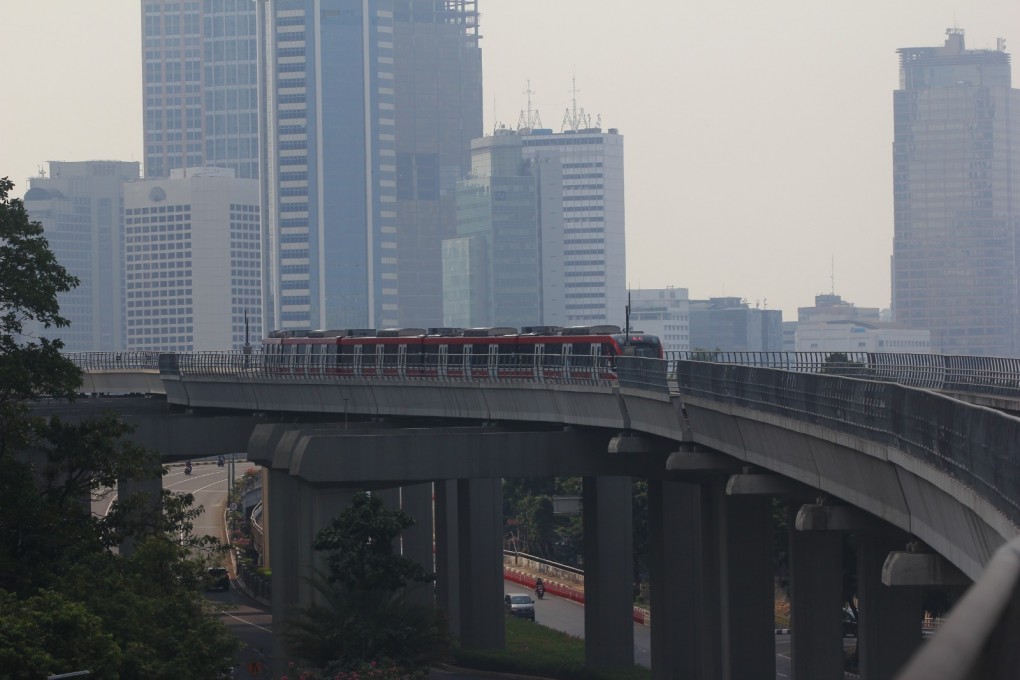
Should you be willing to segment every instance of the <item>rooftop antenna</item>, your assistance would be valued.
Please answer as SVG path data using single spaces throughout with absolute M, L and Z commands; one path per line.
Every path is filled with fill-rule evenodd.
M 561 132 L 569 129 L 574 132 L 591 127 L 590 118 L 585 112 L 583 108 L 578 110 L 577 106 L 576 95 L 578 91 L 576 87 L 576 74 L 572 78 L 572 103 L 571 108 L 566 111 L 564 117 L 561 127 Z
M 527 82 L 527 88 L 524 93 L 527 95 L 527 110 L 521 112 L 518 123 L 518 129 L 542 129 L 542 125 L 539 113 L 537 109 L 532 110 L 532 104 L 531 95 L 536 93 L 530 87 L 530 78 Z
M 46 172 L 42 164 L 41 166 L 41 163 L 38 167 L 38 177 L 43 178 L 47 177 L 46 176 Z

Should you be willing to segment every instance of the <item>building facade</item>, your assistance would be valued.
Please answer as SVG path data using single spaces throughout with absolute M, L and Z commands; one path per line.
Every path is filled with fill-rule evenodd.
M 523 153 L 527 160 L 556 154 L 562 169 L 562 240 L 548 246 L 562 253 L 562 280 L 548 284 L 562 287 L 561 297 L 551 296 L 546 299 L 544 313 L 548 323 L 559 325 L 587 325 L 608 323 L 623 326 L 627 296 L 624 197 L 624 140 L 616 128 L 610 128 L 607 133 L 596 127 L 575 127 L 556 134 L 550 129 L 521 130 Z
M 662 342 L 664 351 L 687 351 L 691 349 L 690 340 L 690 302 L 688 296 L 688 289 L 671 287 L 663 289 L 638 289 L 629 292 L 630 308 L 630 329 L 658 336 Z
M 119 350 L 125 347 L 123 316 L 123 192 L 125 183 L 139 178 L 139 164 L 135 162 L 105 161 L 62 162 L 50 161 L 49 176 L 31 178 L 23 201 L 31 219 L 43 224 L 45 237 L 58 262 L 79 279 L 79 285 L 71 291 L 57 295 L 61 314 L 72 322 L 69 327 L 45 331 L 39 327 L 33 331 L 48 337 L 59 337 L 64 343 L 64 350 L 70 352 Z
M 1020 216 L 1020 91 L 1011 87 L 1010 59 L 1001 41 L 997 50 L 967 50 L 961 29 L 949 29 L 944 46 L 898 49 L 900 60 L 900 88 L 894 92 L 894 133 L 893 156 L 895 225 L 892 274 L 894 321 L 911 328 L 930 330 L 932 349 L 936 353 L 1005 356 L 1020 356 L 1020 266 L 1018 237 Z
M 795 350 L 815 352 L 879 352 L 902 353 L 931 353 L 929 331 L 920 329 L 908 329 L 879 322 L 849 321 L 831 321 L 829 322 L 809 322 L 799 324 L 796 331 Z
M 261 297 L 261 246 L 258 180 L 235 177 L 231 169 L 198 168 L 174 170 L 169 178 L 137 181 L 125 185 L 125 320 L 127 349 L 162 351 L 218 351 L 243 348 L 248 340 L 257 345 L 262 338 Z
M 230 167 L 239 178 L 258 178 L 258 116 L 256 3 L 251 0 L 141 0 L 143 75 L 144 170 L 147 178 L 169 177 L 171 170 L 207 166 Z
M 266 319 L 273 329 L 438 326 L 442 318 L 442 240 L 455 235 L 455 187 L 468 172 L 470 140 L 482 134 L 481 52 L 478 45 L 478 14 L 474 0 L 268 0 L 256 3 L 260 40 L 260 96 L 263 143 L 261 173 L 266 262 L 264 276 Z
M 558 153 L 543 152 L 526 159 L 522 152 L 522 136 L 509 131 L 472 141 L 472 167 L 470 177 L 457 185 L 457 238 L 444 241 L 444 325 L 458 327 L 564 325 L 564 319 L 543 311 L 547 298 L 557 310 L 562 308 L 563 255 L 562 250 L 562 166 Z
M 721 297 L 704 300 L 690 300 L 690 349 L 696 350 L 747 351 L 780 351 L 783 346 L 782 311 L 752 308 L 738 297 Z
M 859 320 L 866 321 L 878 321 L 882 318 L 880 308 L 860 307 L 851 302 L 843 300 L 841 296 L 834 293 L 829 294 L 820 294 L 815 296 L 815 305 L 811 307 L 798 307 L 798 323 L 814 322 L 843 321 Z

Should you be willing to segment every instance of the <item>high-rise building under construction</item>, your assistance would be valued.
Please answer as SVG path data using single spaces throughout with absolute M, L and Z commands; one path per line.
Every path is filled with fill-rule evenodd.
M 258 5 L 262 136 L 261 195 L 266 263 L 263 294 L 269 329 L 437 326 L 442 320 L 442 239 L 455 233 L 455 189 L 470 166 L 470 140 L 482 134 L 482 80 L 476 2 L 472 0 L 261 0 Z

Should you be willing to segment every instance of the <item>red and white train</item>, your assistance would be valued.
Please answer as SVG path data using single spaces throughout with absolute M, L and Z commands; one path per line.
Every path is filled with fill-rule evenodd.
M 623 333 L 617 325 L 577 327 L 526 327 L 519 330 L 509 327 L 464 329 L 450 328 L 354 329 L 350 330 L 274 331 L 263 343 L 266 367 L 292 373 L 348 375 L 364 377 L 532 378 L 559 378 L 610 379 L 615 378 L 615 357 L 628 356 L 662 359 L 663 351 L 659 337 L 641 332 Z

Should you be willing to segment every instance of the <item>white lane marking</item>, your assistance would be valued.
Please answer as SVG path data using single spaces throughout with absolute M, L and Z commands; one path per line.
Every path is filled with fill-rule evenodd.
M 230 617 L 246 625 L 254 627 L 265 632 L 272 633 L 273 631 L 264 627 L 244 619 L 228 612 L 221 612 L 222 615 Z

